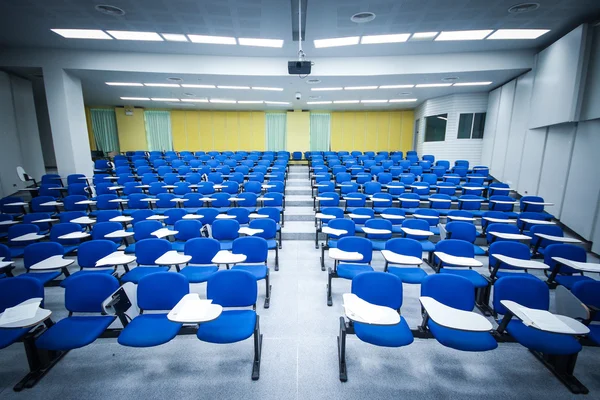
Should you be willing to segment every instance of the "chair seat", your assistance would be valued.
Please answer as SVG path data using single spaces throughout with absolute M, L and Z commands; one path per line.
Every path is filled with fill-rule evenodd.
M 218 266 L 212 265 L 202 266 L 198 266 L 188 265 L 179 272 L 186 277 L 190 283 L 199 283 L 206 282 L 213 274 L 219 270 Z
M 232 248 L 233 241 L 219 241 L 221 250 L 231 250 Z
M 395 275 L 400 278 L 403 283 L 414 284 L 420 284 L 427 274 L 423 269 L 416 267 L 388 267 L 388 273 Z
M 498 345 L 497 342 L 489 332 L 476 332 L 459 330 L 447 328 L 437 324 L 430 319 L 428 323 L 428 327 L 435 338 L 439 343 L 447 347 L 463 351 L 480 352 L 496 349 Z
M 505 270 L 504 271 L 500 270 L 499 270 L 496 275 L 498 279 L 502 277 L 511 276 L 527 277 L 529 278 L 540 279 L 537 277 L 529 273 L 521 272 L 513 272 Z
M 125 251 L 125 254 L 135 254 L 135 243 L 132 244 L 127 246 L 124 251 Z
M 454 269 L 442 268 L 439 273 L 445 273 L 457 275 L 464 277 L 468 279 L 473 283 L 476 288 L 482 288 L 488 286 L 488 282 L 482 275 L 477 272 L 473 270 L 467 269 Z
M 2 349 L 9 346 L 20 339 L 23 336 L 30 331 L 30 328 L 16 328 L 14 329 L 0 329 L 0 349 Z
M 40 336 L 36 341 L 36 346 L 43 349 L 59 351 L 65 351 L 83 347 L 95 341 L 112 323 L 116 318 L 116 316 L 73 316 L 61 320 Z
M 380 251 L 385 249 L 386 240 L 379 240 L 371 239 L 372 247 L 374 251 Z
M 241 264 L 243 265 L 236 265 L 231 268 L 232 270 L 234 269 L 243 270 L 248 272 L 252 274 L 256 279 L 257 280 L 265 279 L 268 273 L 268 268 L 267 266 L 262 264 L 258 265 L 245 265 Z
M 486 254 L 486 251 L 480 247 L 474 244 L 473 243 L 474 251 L 474 255 L 477 256 L 482 256 Z
M 557 275 L 555 279 L 557 281 L 556 282 L 570 290 L 571 290 L 573 286 L 576 282 L 583 281 L 592 280 L 593 278 L 587 276 L 581 275 Z
M 65 255 L 76 251 L 78 248 L 78 246 L 76 245 L 63 245 Z
M 428 240 L 419 240 L 422 246 L 422 250 L 425 252 L 431 252 L 435 251 L 435 244 L 433 243 Z
M 588 334 L 588 338 L 589 338 L 597 344 L 600 345 L 600 325 L 589 325 L 590 333 Z M 1 344 L 0 347 L 1 349 Z
M 274 249 L 278 247 L 278 244 L 276 240 L 274 239 L 267 239 L 268 250 L 269 249 Z
M 24 247 L 10 247 L 10 252 L 11 258 L 19 258 L 23 257 L 24 253 Z
M 172 241 L 171 246 L 172 250 L 179 252 L 184 252 L 185 242 L 177 241 L 173 242 Z
M 200 324 L 198 328 L 197 335 L 199 340 L 212 343 L 232 343 L 247 339 L 253 335 L 256 322 L 256 312 L 252 310 L 226 310 L 216 319 L 210 322 Z
M 522 345 L 528 349 L 551 355 L 568 355 L 576 353 L 582 350 L 582 345 L 572 336 L 546 332 L 526 326 L 519 320 L 513 319 L 507 326 L 508 333 L 518 341 Z
M 405 319 L 401 317 L 400 323 L 393 325 L 378 325 L 366 324 L 355 322 L 354 325 L 355 333 L 358 338 L 363 341 L 374 345 L 386 347 L 399 347 L 411 344 L 414 340 L 413 335 Z
M 143 314 L 136 317 L 123 329 L 118 338 L 118 343 L 125 346 L 136 347 L 151 347 L 160 345 L 168 342 L 174 338 L 178 333 L 183 324 L 174 322 L 167 319 L 167 314 Z
M 113 274 L 116 270 L 114 268 L 110 269 L 103 269 L 87 268 L 89 269 L 84 269 L 80 271 L 77 271 L 61 281 L 60 286 L 64 288 L 73 277 L 93 273 Z
M 338 239 L 331 239 L 327 241 L 327 246 L 330 248 L 337 248 Z
M 357 275 L 364 272 L 370 272 L 374 270 L 370 265 L 362 264 L 340 263 L 337 268 L 337 273 L 339 277 L 347 279 L 352 279 Z
M 429 227 L 429 231 L 430 231 L 436 235 L 440 235 L 440 231 L 439 227 L 435 226 L 431 226 Z
M 138 266 L 125 273 L 120 279 L 123 283 L 127 282 L 131 282 L 137 284 L 139 280 L 148 275 L 160 272 L 167 272 L 169 269 L 169 267 L 155 266 Z
M 27 273 L 26 276 L 37 279 L 38 280 L 44 285 L 49 282 L 61 275 L 63 273 L 60 271 L 49 271 L 47 272 L 43 272 Z

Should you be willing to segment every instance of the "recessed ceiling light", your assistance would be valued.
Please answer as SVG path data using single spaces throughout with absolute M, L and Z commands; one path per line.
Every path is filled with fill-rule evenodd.
M 92 39 L 111 40 L 114 39 L 101 30 L 83 29 L 50 29 L 55 33 L 65 38 L 86 39 Z
M 121 100 L 136 101 L 150 101 L 150 98 L 142 97 L 120 97 Z
M 163 87 L 176 88 L 181 86 L 179 84 L 163 83 L 144 83 L 144 86 L 151 87 Z
M 360 12 L 351 16 L 351 21 L 357 23 L 361 24 L 362 23 L 366 23 L 372 21 L 376 18 L 375 14 L 371 12 Z
M 360 102 L 359 100 L 340 100 L 336 101 L 333 101 L 334 104 L 356 104 Z
M 120 82 L 106 82 L 105 81 L 106 85 L 113 86 L 136 86 L 138 87 L 143 86 L 142 83 L 121 82 Z
M 344 89 L 341 87 L 329 87 L 327 88 L 311 88 L 311 91 L 339 91 Z
M 283 88 L 265 87 L 252 87 L 253 90 L 271 91 L 281 91 L 285 90 Z
M 213 103 L 218 103 L 231 104 L 235 104 L 236 102 L 235 100 L 219 99 L 210 99 L 210 102 Z
M 388 35 L 380 35 L 362 36 L 361 40 L 361 44 L 370 44 L 391 43 L 399 43 L 406 42 L 411 34 L 390 34 Z
M 452 83 L 434 83 L 432 84 L 418 84 L 417 83 L 416 88 L 428 88 L 443 87 L 447 87 L 452 86 Z
M 238 104 L 261 104 L 264 102 L 261 100 L 252 100 L 248 101 L 238 101 Z
M 330 104 L 333 102 L 331 101 L 308 101 L 307 104 L 312 105 L 326 104 Z
M 389 101 L 387 100 L 361 100 L 361 103 L 386 103 Z
M 182 42 L 186 42 L 188 41 L 187 37 L 183 34 L 177 34 L 165 33 L 161 33 L 161 35 L 165 40 L 169 41 Z
M 400 103 L 411 102 L 415 102 L 418 100 L 416 99 L 390 99 L 389 102 L 392 103 Z
M 442 81 L 447 82 L 454 82 L 460 79 L 457 77 L 446 77 L 442 79 Z
M 410 41 L 422 41 L 431 40 L 437 36 L 439 32 L 417 32 L 419 33 L 415 33 L 411 36 Z
M 537 10 L 540 6 L 540 4 L 535 2 L 529 2 L 527 3 L 523 3 L 511 6 L 508 10 L 509 13 L 517 14 L 529 12 Z
M 321 98 L 321 96 L 315 95 L 311 96 L 309 96 L 309 99 L 312 100 L 317 100 Z
M 210 89 L 214 89 L 215 87 L 215 85 L 197 84 L 181 84 L 182 87 L 187 88 L 199 88 Z
M 487 81 L 483 82 L 466 82 L 456 83 L 452 86 L 486 86 L 492 84 L 492 82 L 490 81 Z
M 519 39 L 536 39 L 550 31 L 545 29 L 499 29 L 487 38 L 488 40 Z
M 391 89 L 408 88 L 412 88 L 415 86 L 412 84 L 403 84 L 401 85 L 383 85 L 379 86 L 379 89 Z
M 337 47 L 342 46 L 357 45 L 359 42 L 359 36 L 355 36 L 351 37 L 334 38 L 324 39 L 318 39 L 313 41 L 315 48 L 320 48 Z
M 191 42 L 195 43 L 214 44 L 232 45 L 236 45 L 236 39 L 233 37 L 214 36 L 198 35 L 193 35 L 189 34 L 187 35 Z
M 411 92 L 401 92 L 397 94 L 403 96 L 411 95 L 413 93 Z
M 248 46 L 267 47 L 280 48 L 284 45 L 284 40 L 278 39 L 268 39 L 246 38 L 237 38 L 240 45 Z
M 310 79 L 305 82 L 308 84 L 317 84 L 321 82 L 321 80 L 317 79 Z
M 247 86 L 228 86 L 218 85 L 217 88 L 219 89 L 223 89 L 240 90 L 248 90 L 251 88 Z
M 106 32 L 116 39 L 121 40 L 147 41 L 165 41 L 161 36 L 154 32 L 127 31 L 118 31 L 110 30 Z
M 169 77 L 165 80 L 173 82 L 182 82 L 183 80 L 182 78 L 176 77 Z
M 98 11 L 104 14 L 114 16 L 121 16 L 125 15 L 125 11 L 122 9 L 118 7 L 110 5 L 104 5 L 100 4 L 102 5 L 96 5 L 95 8 Z
M 376 86 L 353 86 L 349 87 L 344 87 L 344 90 L 373 90 L 379 88 Z
M 186 102 L 203 103 L 208 103 L 208 99 L 203 98 L 201 99 L 181 99 L 182 102 Z
M 194 97 L 197 96 L 193 93 L 185 92 L 184 95 L 188 97 Z
M 179 102 L 180 100 L 176 98 L 151 98 L 152 101 L 172 102 Z
M 265 104 L 272 105 L 288 105 L 291 103 L 287 102 L 273 101 L 264 101 Z
M 467 30 L 465 31 L 443 31 L 436 37 L 435 41 L 455 41 L 478 40 L 482 40 L 494 31 L 492 30 Z

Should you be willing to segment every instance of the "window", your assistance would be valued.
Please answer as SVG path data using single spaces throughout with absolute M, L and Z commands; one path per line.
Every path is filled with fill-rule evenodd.
M 458 135 L 458 139 L 482 139 L 483 137 L 486 115 L 486 113 L 475 113 L 473 114 L 460 114 L 459 122 Z
M 439 115 L 425 117 L 425 142 L 440 141 L 445 141 L 445 136 L 448 114 L 441 114 Z

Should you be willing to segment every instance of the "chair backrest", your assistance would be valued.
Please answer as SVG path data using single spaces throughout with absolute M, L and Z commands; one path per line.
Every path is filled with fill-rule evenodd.
M 119 204 L 116 202 L 111 202 L 111 200 L 119 199 L 117 198 L 119 197 L 115 194 L 105 194 L 97 196 L 96 201 L 96 207 L 100 210 L 115 210 L 119 208 Z
M 132 225 L 134 225 L 139 222 L 144 221 L 149 217 L 155 214 L 153 210 L 146 209 L 148 210 L 137 210 L 131 213 L 131 217 L 133 218 Z
M 60 223 L 56 224 L 51 228 L 50 233 L 50 240 L 54 242 L 60 243 L 64 245 L 71 245 L 80 243 L 80 239 L 59 239 L 60 236 L 76 232 L 81 232 L 82 228 L 79 224 L 67 222 L 68 223 Z
M 519 230 L 516 225 L 509 224 L 505 223 L 491 223 L 487 226 L 486 235 L 486 239 L 488 243 L 494 242 L 511 241 L 515 240 L 500 238 L 501 237 L 496 237 L 491 234 L 493 232 L 515 234 L 520 234 Z
M 137 288 L 137 303 L 141 310 L 171 310 L 183 297 L 189 293 L 189 283 L 187 279 L 184 275 L 180 274 L 165 272 L 158 272 L 146 276 L 140 279 Z
M 25 247 L 23 259 L 24 259 L 24 267 L 28 270 L 33 265 L 50 257 L 58 255 L 63 255 L 64 251 L 63 246 L 58 243 L 54 242 L 42 242 L 31 244 Z
M 402 305 L 403 292 L 402 281 L 396 276 L 392 274 L 381 272 L 364 272 L 356 276 L 352 281 L 351 292 L 360 298 L 370 303 L 399 310 Z
M 561 237 L 565 236 L 562 228 L 557 225 L 535 225 L 530 228 L 530 233 L 532 238 L 531 242 L 531 246 L 537 246 L 543 248 L 555 242 L 550 240 L 541 238 L 535 235 L 538 233 Z
M 328 226 L 334 229 L 346 230 L 348 233 L 340 235 L 334 238 L 353 237 L 355 234 L 355 222 L 351 220 L 341 217 L 343 218 L 339 218 L 333 219 L 328 222 Z
M 508 310 L 501 304 L 501 300 L 511 300 L 525 307 L 543 310 L 549 310 L 549 289 L 546 283 L 539 279 L 534 279 L 524 276 L 504 276 L 497 280 L 494 285 L 493 296 L 493 307 L 496 312 L 500 314 L 505 314 Z
M 222 270 L 211 275 L 207 282 L 207 298 L 212 300 L 214 304 L 218 304 L 224 307 L 245 307 L 254 305 L 256 303 L 258 290 L 256 278 L 249 272 L 242 270 Z
M 583 280 L 577 282 L 573 285 L 571 289 L 571 293 L 577 297 L 581 302 L 589 307 L 590 306 L 600 309 L 600 282 L 593 280 Z M 595 322 L 596 321 L 600 320 L 600 316 L 597 312 L 594 318 Z
M 192 256 L 192 258 L 189 263 L 199 265 L 208 264 L 212 264 L 212 259 L 220 250 L 220 243 L 216 239 L 203 237 L 197 237 L 199 238 L 194 238 L 187 241 L 184 246 L 184 254 Z
M 58 215 L 60 222 L 63 223 L 71 222 L 71 220 L 86 216 L 88 215 L 83 211 L 67 211 L 59 214 Z M 81 228 L 83 228 L 83 226 L 79 224 Z
M 441 194 L 437 193 L 429 196 L 430 206 L 431 208 L 436 209 L 450 209 L 452 205 L 450 195 L 446 194 Z
M 123 214 L 118 210 L 98 210 L 96 214 L 96 219 L 97 223 L 103 222 L 107 222 L 111 219 L 119 216 Z
M 473 195 L 463 195 L 458 198 L 459 203 L 459 207 L 460 209 L 469 210 L 480 210 L 481 206 L 482 203 L 484 199 L 482 197 Z
M 498 254 L 524 260 L 530 260 L 531 256 L 530 251 L 528 246 L 522 243 L 511 241 L 505 241 L 501 242 L 495 242 L 490 245 L 488 250 L 489 256 L 489 266 L 492 267 L 496 265 L 499 261 L 492 255 Z M 500 263 L 499 269 L 515 269 L 520 270 L 504 263 Z
M 101 239 L 100 239 L 82 243 L 77 250 L 77 264 L 82 268 L 95 268 L 97 261 L 117 251 L 117 244 L 109 240 Z M 110 224 L 113 222 L 107 222 Z
M 268 218 L 264 219 L 254 219 L 249 223 L 249 227 L 253 229 L 261 229 L 264 231 L 256 234 L 252 236 L 259 237 L 270 240 L 276 238 L 277 228 L 275 221 Z
M 429 275 L 424 278 L 421 284 L 421 296 L 425 296 L 430 297 L 447 306 L 466 311 L 472 311 L 475 305 L 475 288 L 472 282 L 466 278 L 458 275 L 448 274 Z
M 376 229 L 388 230 L 390 233 L 380 234 L 366 234 L 367 239 L 386 240 L 392 238 L 392 224 L 389 220 L 383 219 L 370 219 L 365 222 L 365 227 Z
M 412 193 L 406 193 L 399 196 L 400 203 L 401 208 L 418 208 L 420 204 L 420 197 L 418 194 Z
M 447 237 L 451 239 L 463 240 L 473 244 L 477 237 L 477 233 L 476 228 L 474 224 L 462 221 L 453 221 L 446 224 Z
M 428 222 L 429 226 L 437 226 L 440 220 L 440 212 L 433 209 L 417 209 L 413 215 L 413 217 L 418 219 L 422 219 Z
M 387 241 L 385 245 L 385 249 L 401 255 L 410 256 L 421 258 L 422 256 L 422 245 L 417 241 L 413 239 L 407 238 L 395 238 Z
M 245 263 L 267 263 L 268 251 L 268 246 L 267 242 L 264 238 L 256 236 L 248 236 L 235 239 L 232 245 L 232 253 L 237 254 L 245 254 L 247 257 Z
M 44 212 L 55 213 L 55 206 L 47 206 L 41 205 L 48 202 L 55 201 L 55 198 L 51 196 L 45 196 L 40 194 L 39 196 L 33 198 L 30 203 L 31 209 L 34 212 Z
M 88 199 L 85 195 L 80 195 L 74 194 L 76 195 L 69 195 L 63 198 L 63 203 L 65 211 L 86 211 L 88 206 L 84 204 L 75 204 L 78 202 L 83 201 Z
M 5 308 L 13 307 L 21 303 L 26 300 L 33 298 L 40 298 L 44 299 L 44 287 L 40 280 L 26 275 L 22 275 L 17 277 L 9 279 L 4 279 L 0 280 L 0 312 L 4 312 Z
M 135 251 L 135 255 L 137 259 L 137 263 L 141 265 L 155 265 L 155 260 L 167 252 L 171 250 L 171 243 L 167 240 L 155 238 L 148 238 L 136 242 Z M 156 220 L 151 222 L 157 222 Z
M 557 266 L 557 262 L 552 259 L 552 257 L 560 257 L 579 262 L 587 262 L 587 253 L 583 247 L 571 244 L 551 244 L 544 249 L 544 263 L 549 266 L 551 271 Z M 564 266 L 561 266 L 560 271 L 561 274 L 572 274 L 580 272 L 572 268 Z
M 444 239 L 437 243 L 436 242 L 435 251 L 438 252 L 442 252 L 453 256 L 460 257 L 474 258 L 474 249 L 472 245 L 468 242 L 463 240 L 449 239 Z
M 484 217 L 500 219 L 507 220 L 508 222 L 509 218 L 508 215 L 501 211 L 487 211 L 482 213 L 482 217 L 481 224 L 482 228 L 485 230 L 491 222 L 487 221 Z
M 113 276 L 106 274 L 93 273 L 74 276 L 69 279 L 69 283 L 65 288 L 65 307 L 68 311 L 73 312 L 99 313 L 103 311 L 102 304 L 109 296 L 119 288 L 119 281 Z
M 527 209 L 528 212 L 543 212 L 544 210 L 544 206 L 542 205 L 532 204 L 528 204 L 524 203 L 527 201 L 532 202 L 539 202 L 543 203 L 545 199 L 539 196 L 523 196 L 520 200 L 520 209 L 523 210 Z
M 429 223 L 424 220 L 420 219 L 405 219 L 402 223 L 402 227 L 420 230 L 429 231 Z M 428 240 L 429 236 L 425 236 L 417 235 L 406 234 L 406 237 L 417 240 Z
M 151 235 L 151 233 L 162 228 L 163 226 L 159 221 L 149 220 L 145 220 L 137 223 L 133 226 L 134 235 L 134 239 L 136 242 L 145 239 L 152 238 L 155 237 Z
M 234 219 L 227 219 L 223 220 L 217 219 L 212 223 L 212 235 L 214 239 L 221 240 L 233 240 L 239 237 L 238 231 L 240 227 L 238 222 Z
M 338 249 L 349 252 L 357 252 L 362 254 L 363 258 L 362 260 L 354 262 L 352 263 L 370 263 L 372 259 L 372 255 L 373 249 L 371 241 L 365 238 L 353 236 L 352 237 L 348 236 L 349 237 L 343 237 L 338 240 Z
M 176 222 L 175 221 L 174 230 L 179 232 L 175 235 L 175 239 L 179 241 L 186 241 L 195 238 L 199 238 L 201 234 L 202 225 L 200 221 L 196 220 L 185 220 L 183 219 Z

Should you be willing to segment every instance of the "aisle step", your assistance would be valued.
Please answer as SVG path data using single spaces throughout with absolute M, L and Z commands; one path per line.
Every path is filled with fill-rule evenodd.
M 309 221 L 290 221 L 285 223 L 284 227 L 282 227 L 282 236 L 283 240 L 314 240 L 314 231 L 315 233 L 314 223 Z
M 301 221 L 314 221 L 314 216 L 315 212 L 313 210 L 312 206 L 308 207 L 302 207 L 297 206 L 293 207 L 286 207 L 285 216 L 285 221 Z

